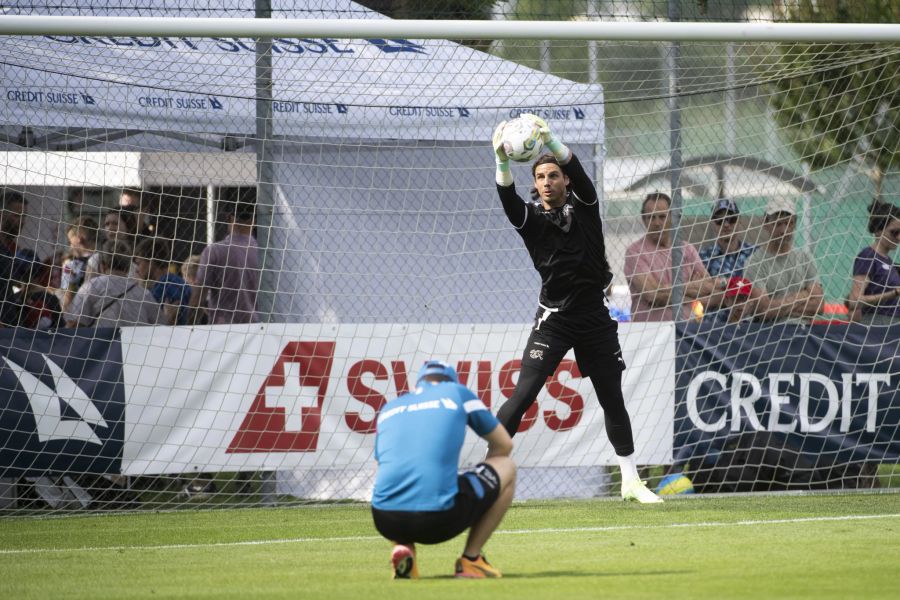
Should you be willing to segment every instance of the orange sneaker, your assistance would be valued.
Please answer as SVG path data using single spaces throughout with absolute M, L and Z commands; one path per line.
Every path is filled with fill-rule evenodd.
M 456 560 L 455 567 L 455 577 L 460 578 L 498 578 L 502 577 L 501 572 L 490 564 L 483 555 L 479 555 L 478 559 L 473 561 L 463 556 Z
M 392 552 L 391 559 L 393 570 L 393 579 L 417 579 L 419 576 L 415 558 L 415 549 L 414 545 L 406 546 L 408 545 L 396 544 Z

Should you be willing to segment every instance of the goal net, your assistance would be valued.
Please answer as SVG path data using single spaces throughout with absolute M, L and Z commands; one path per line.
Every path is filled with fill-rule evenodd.
M 622 381 L 642 475 L 663 493 L 896 487 L 900 439 L 900 299 L 900 269 L 891 261 L 900 237 L 897 178 L 900 69 L 896 42 L 643 42 L 524 39 L 435 40 L 404 36 L 300 36 L 163 35 L 148 22 L 146 33 L 84 34 L 73 20 L 72 31 L 0 35 L 0 185 L 3 191 L 0 220 L 0 512 L 41 515 L 52 511 L 286 504 L 368 499 L 373 481 L 375 418 L 385 402 L 415 387 L 415 374 L 426 359 L 445 359 L 495 413 L 513 391 L 538 301 L 540 277 L 496 195 L 491 134 L 497 124 L 526 112 L 540 115 L 575 153 L 595 182 L 613 279 L 606 294 L 627 364 Z M 247 0 L 148 2 L 136 9 L 98 0 L 73 6 L 36 2 L 5 8 L 5 17 L 27 15 L 197 17 L 237 18 L 376 20 L 423 18 L 615 22 L 686 20 L 701 22 L 897 22 L 881 2 L 859 2 L 847 13 L 826 3 L 782 2 L 777 11 L 748 1 L 664 3 L 558 2 L 549 13 L 537 2 L 274 1 L 264 9 Z M 618 495 L 618 471 L 595 391 L 570 351 L 527 412 L 515 440 L 519 499 Z M 518 195 L 531 202 L 530 165 L 512 164 Z M 484 444 L 472 435 L 462 450 L 463 466 L 484 456 Z

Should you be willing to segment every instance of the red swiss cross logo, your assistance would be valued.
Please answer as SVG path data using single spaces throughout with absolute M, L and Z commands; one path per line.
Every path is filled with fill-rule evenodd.
M 260 388 L 237 433 L 227 448 L 226 453 L 277 452 L 315 452 L 320 428 L 322 408 L 327 389 L 335 351 L 335 341 L 325 342 L 291 342 L 287 344 Z

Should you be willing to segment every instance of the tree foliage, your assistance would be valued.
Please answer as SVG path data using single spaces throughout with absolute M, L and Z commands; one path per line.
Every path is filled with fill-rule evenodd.
M 775 83 L 771 101 L 777 119 L 795 152 L 815 169 L 827 168 L 851 161 L 863 164 L 879 191 L 885 174 L 900 167 L 900 58 L 896 45 L 865 43 L 841 44 L 799 44 L 781 44 L 777 68 L 787 75 Z M 892 23 L 900 22 L 900 4 L 894 0 L 798 0 L 785 16 L 791 22 Z
M 441 19 L 464 20 L 483 20 L 491 18 L 491 10 L 501 0 L 357 0 L 358 3 L 387 16 L 394 19 L 415 19 L 430 20 Z
M 394 19 L 451 20 L 490 20 L 492 9 L 502 0 L 356 0 L 362 5 Z M 456 40 L 462 44 L 483 50 L 490 46 L 491 40 Z

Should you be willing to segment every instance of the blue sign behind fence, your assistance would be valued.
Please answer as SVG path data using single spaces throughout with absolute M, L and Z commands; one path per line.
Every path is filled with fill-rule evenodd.
M 116 473 L 120 471 L 123 445 L 125 404 L 123 387 L 121 346 L 117 331 L 112 329 L 72 330 L 51 334 L 16 328 L 0 330 L 0 476 L 9 477 L 40 474 L 48 471 L 94 473 Z
M 899 462 L 900 453 L 900 326 L 868 328 L 860 325 L 796 325 L 748 324 L 723 326 L 713 322 L 684 324 L 678 331 L 674 453 L 677 462 L 697 461 L 707 466 L 715 465 L 719 452 L 738 437 L 753 431 L 770 445 L 777 443 L 783 451 L 795 453 L 815 468 L 853 462 Z

